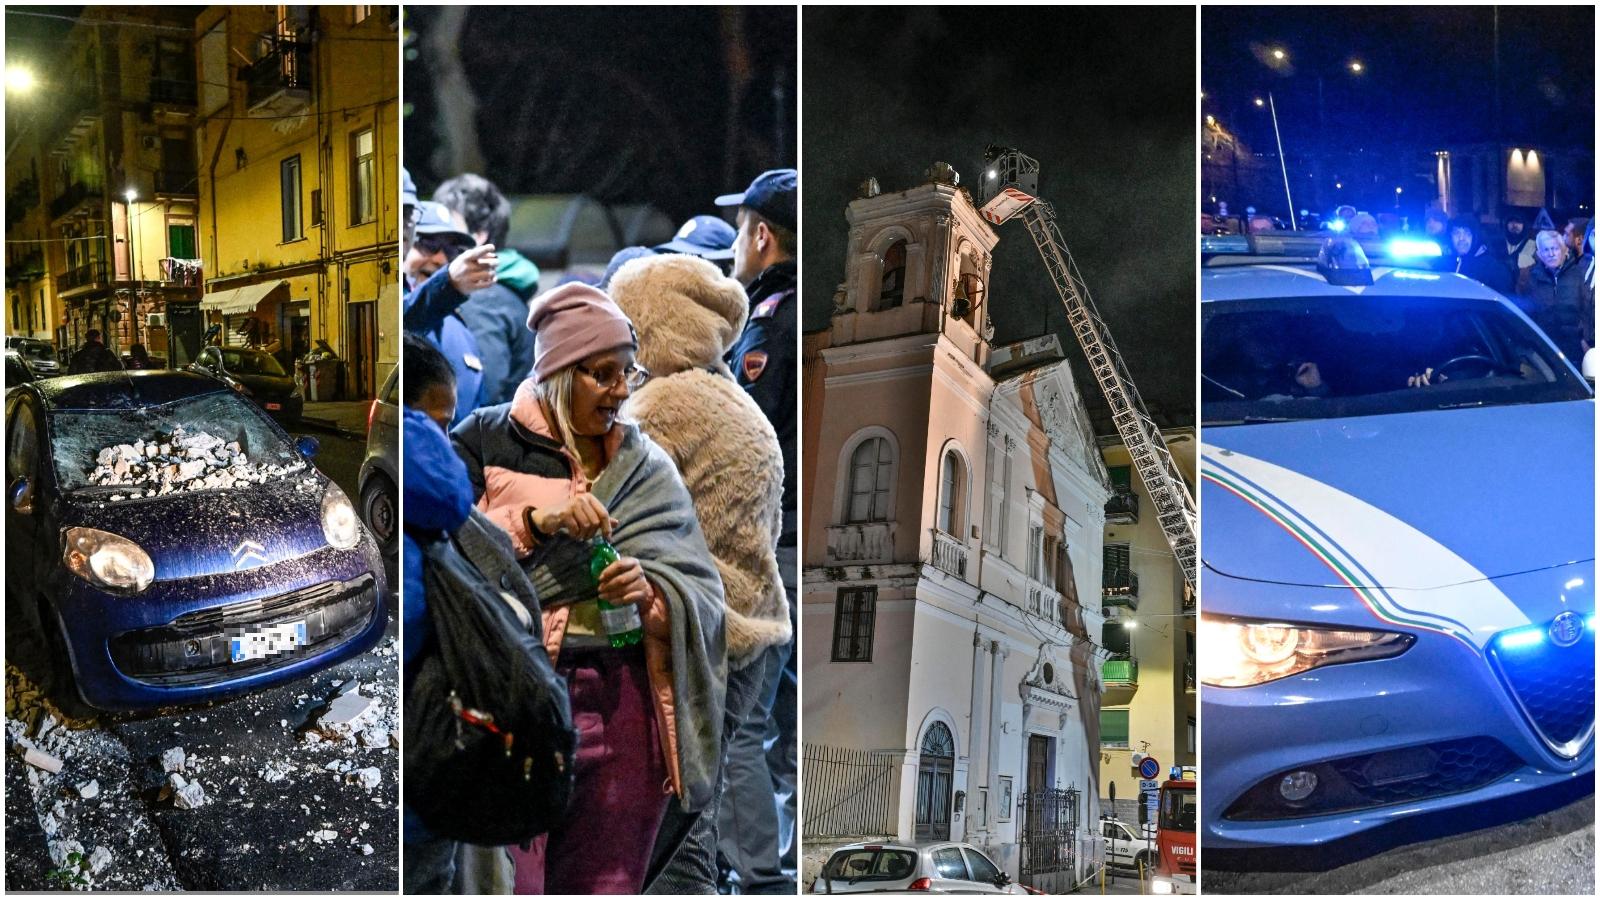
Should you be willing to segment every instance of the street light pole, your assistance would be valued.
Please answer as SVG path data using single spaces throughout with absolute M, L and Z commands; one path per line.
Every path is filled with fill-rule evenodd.
M 1268 103 L 1273 123 L 1275 138 L 1285 190 L 1292 230 L 1298 230 L 1294 204 L 1287 174 L 1286 161 L 1284 156 L 1278 122 L 1276 115 L 1273 95 L 1269 90 L 1268 95 Z
M 130 258 L 130 280 L 132 285 L 130 295 L 130 308 L 132 343 L 139 343 L 138 324 L 139 276 L 138 261 L 136 251 L 136 217 L 134 213 L 134 206 L 137 196 L 135 189 L 130 188 L 126 191 L 127 207 L 126 213 Z

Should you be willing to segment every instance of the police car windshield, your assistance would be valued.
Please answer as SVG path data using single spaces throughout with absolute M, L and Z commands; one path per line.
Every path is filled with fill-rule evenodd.
M 1593 396 L 1587 385 L 1538 331 L 1498 301 L 1446 298 L 1357 295 L 1205 303 L 1202 319 L 1202 414 L 1205 425 L 1245 424 L 1582 399 Z

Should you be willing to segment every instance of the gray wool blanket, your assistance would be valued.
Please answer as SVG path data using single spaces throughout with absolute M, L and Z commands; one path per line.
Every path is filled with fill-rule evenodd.
M 591 489 L 619 524 L 610 539 L 621 555 L 635 557 L 670 607 L 671 653 L 679 763 L 687 809 L 698 810 L 710 802 L 720 763 L 727 668 L 723 617 L 725 606 L 721 579 L 704 538 L 691 499 L 670 457 L 633 424 L 619 423 L 625 431 L 622 444 Z M 545 609 L 594 598 L 594 586 L 589 570 L 591 543 L 558 536 L 544 543 L 523 563 Z

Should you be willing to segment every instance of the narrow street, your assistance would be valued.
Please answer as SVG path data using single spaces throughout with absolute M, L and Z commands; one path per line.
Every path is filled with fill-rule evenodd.
M 395 596 L 391 589 L 389 631 L 374 651 L 291 684 L 213 704 L 60 723 L 25 676 L 13 667 L 6 669 L 7 739 L 14 748 L 22 737 L 63 762 L 59 775 L 25 764 L 15 751 L 6 760 L 6 883 L 11 890 L 87 887 L 114 890 L 395 890 L 398 886 L 398 700 Z M 333 432 L 306 429 L 322 446 L 314 462 L 354 498 L 364 444 Z M 331 735 L 316 726 L 333 699 L 352 690 L 373 702 L 368 724 L 358 734 Z M 202 786 L 204 802 L 190 805 L 167 792 L 177 748 L 183 748 L 179 777 Z M 393 559 L 385 561 L 392 589 L 398 574 Z

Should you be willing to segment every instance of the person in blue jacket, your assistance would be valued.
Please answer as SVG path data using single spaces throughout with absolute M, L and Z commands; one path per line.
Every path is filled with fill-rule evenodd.
M 444 430 L 453 416 L 454 377 L 449 362 L 430 344 L 415 334 L 404 335 L 402 480 L 404 528 L 403 577 L 403 685 L 409 694 L 412 676 L 426 656 L 437 651 L 430 630 L 423 581 L 423 553 L 417 538 L 452 533 L 466 521 L 474 505 L 473 489 L 465 466 L 453 448 Z M 404 812 L 404 884 L 409 893 L 449 893 L 455 874 L 456 842 L 435 838 L 407 808 Z
M 446 356 L 455 375 L 457 396 L 456 417 L 457 422 L 478 406 L 483 385 L 483 365 L 474 334 L 458 312 L 471 293 L 496 283 L 497 260 L 492 243 L 474 247 L 458 216 L 439 204 L 421 200 L 416 207 L 413 244 L 406 250 L 405 267 L 408 278 L 418 282 L 405 295 L 403 324 L 405 331 L 422 335 Z

